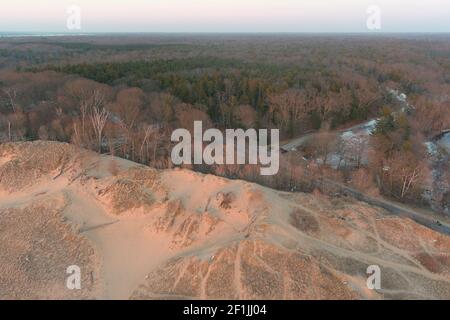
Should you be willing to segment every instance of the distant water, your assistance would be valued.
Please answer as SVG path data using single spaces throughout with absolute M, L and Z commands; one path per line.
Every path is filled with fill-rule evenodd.
M 60 32 L 62 33 L 48 32 L 1 32 L 0 30 L 0 38 L 9 37 L 45 37 L 66 36 L 74 36 L 87 35 L 87 33 L 68 33 Z

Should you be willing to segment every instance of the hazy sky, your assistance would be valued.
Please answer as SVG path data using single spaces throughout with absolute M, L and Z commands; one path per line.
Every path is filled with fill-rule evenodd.
M 73 1 L 61 0 L 0 0 L 0 31 L 71 32 L 66 28 L 68 15 L 66 11 L 69 6 L 76 5 L 81 8 L 81 30 L 71 30 L 77 32 L 360 32 L 371 31 L 365 26 L 369 15 L 366 11 L 369 5 L 377 5 L 381 10 L 381 32 L 450 32 L 450 0 L 269 0 L 77 0 Z

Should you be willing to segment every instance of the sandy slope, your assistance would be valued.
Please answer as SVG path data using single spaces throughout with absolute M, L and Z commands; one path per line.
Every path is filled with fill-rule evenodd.
M 51 142 L 36 142 L 0 145 L 0 298 L 133 298 L 137 299 L 168 298 L 310 299 L 411 298 L 450 298 L 450 238 L 418 225 L 411 220 L 385 216 L 381 210 L 347 199 L 331 199 L 318 195 L 283 193 L 242 181 L 234 181 L 184 170 L 159 171 L 121 159 L 98 155 L 66 144 Z M 82 271 L 82 290 L 69 290 L 65 287 L 66 267 L 73 264 L 79 265 Z M 368 290 L 366 284 L 366 268 L 373 263 L 381 267 L 382 289 Z

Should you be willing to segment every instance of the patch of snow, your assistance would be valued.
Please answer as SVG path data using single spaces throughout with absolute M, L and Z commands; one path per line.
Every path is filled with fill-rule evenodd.
M 346 132 L 342 133 L 341 138 L 345 140 L 350 139 L 356 135 L 352 132 L 354 131 L 348 130 L 350 131 L 344 131 Z
M 443 148 L 450 154 L 450 133 L 446 133 L 437 143 Z
M 404 93 L 402 93 L 397 90 L 389 89 L 389 93 L 393 95 L 396 99 L 396 100 L 405 105 L 401 108 L 402 112 L 408 111 L 406 110 L 410 109 L 414 109 L 414 106 L 410 105 L 407 100 L 407 95 Z
M 370 135 L 373 132 L 376 127 L 377 123 L 378 125 L 379 119 L 374 119 L 372 120 L 371 120 L 365 124 L 364 128 Z
M 389 89 L 389 93 L 391 93 L 399 102 L 403 102 L 406 103 L 407 97 L 407 95 L 398 91 L 399 90 Z
M 427 149 L 429 155 L 433 156 L 437 155 L 438 151 L 438 149 L 435 143 L 431 142 L 432 141 L 428 141 L 424 143 Z

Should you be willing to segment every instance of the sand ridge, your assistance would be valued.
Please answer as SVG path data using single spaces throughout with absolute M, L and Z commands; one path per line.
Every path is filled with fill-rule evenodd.
M 408 219 L 386 216 L 382 210 L 363 203 L 341 199 L 329 199 L 321 195 L 280 192 L 240 180 L 231 180 L 181 169 L 157 170 L 107 155 L 99 155 L 61 142 L 30 142 L 0 145 L 0 262 L 0 269 L 9 271 L 0 276 L 0 295 L 6 299 L 20 296 L 41 298 L 160 299 L 172 298 L 219 299 L 349 299 L 420 298 L 442 299 L 450 297 L 450 238 L 421 226 Z M 23 265 L 23 256 L 37 251 L 30 243 L 50 241 L 52 235 L 60 235 L 62 247 L 54 251 L 49 246 L 45 261 L 56 266 L 52 279 L 37 276 L 32 279 L 34 291 L 26 289 L 25 278 L 18 278 L 12 270 Z M 72 253 L 71 259 L 87 272 L 83 282 L 91 284 L 76 294 L 64 287 L 66 252 Z M 366 268 L 374 263 L 382 269 L 382 288 L 375 291 L 366 288 Z M 45 273 L 41 265 L 28 258 L 29 269 L 38 275 Z M 43 294 L 56 287 L 58 295 Z M 20 230 L 29 232 L 32 236 L 24 239 Z M 35 219 L 25 219 L 32 208 Z

